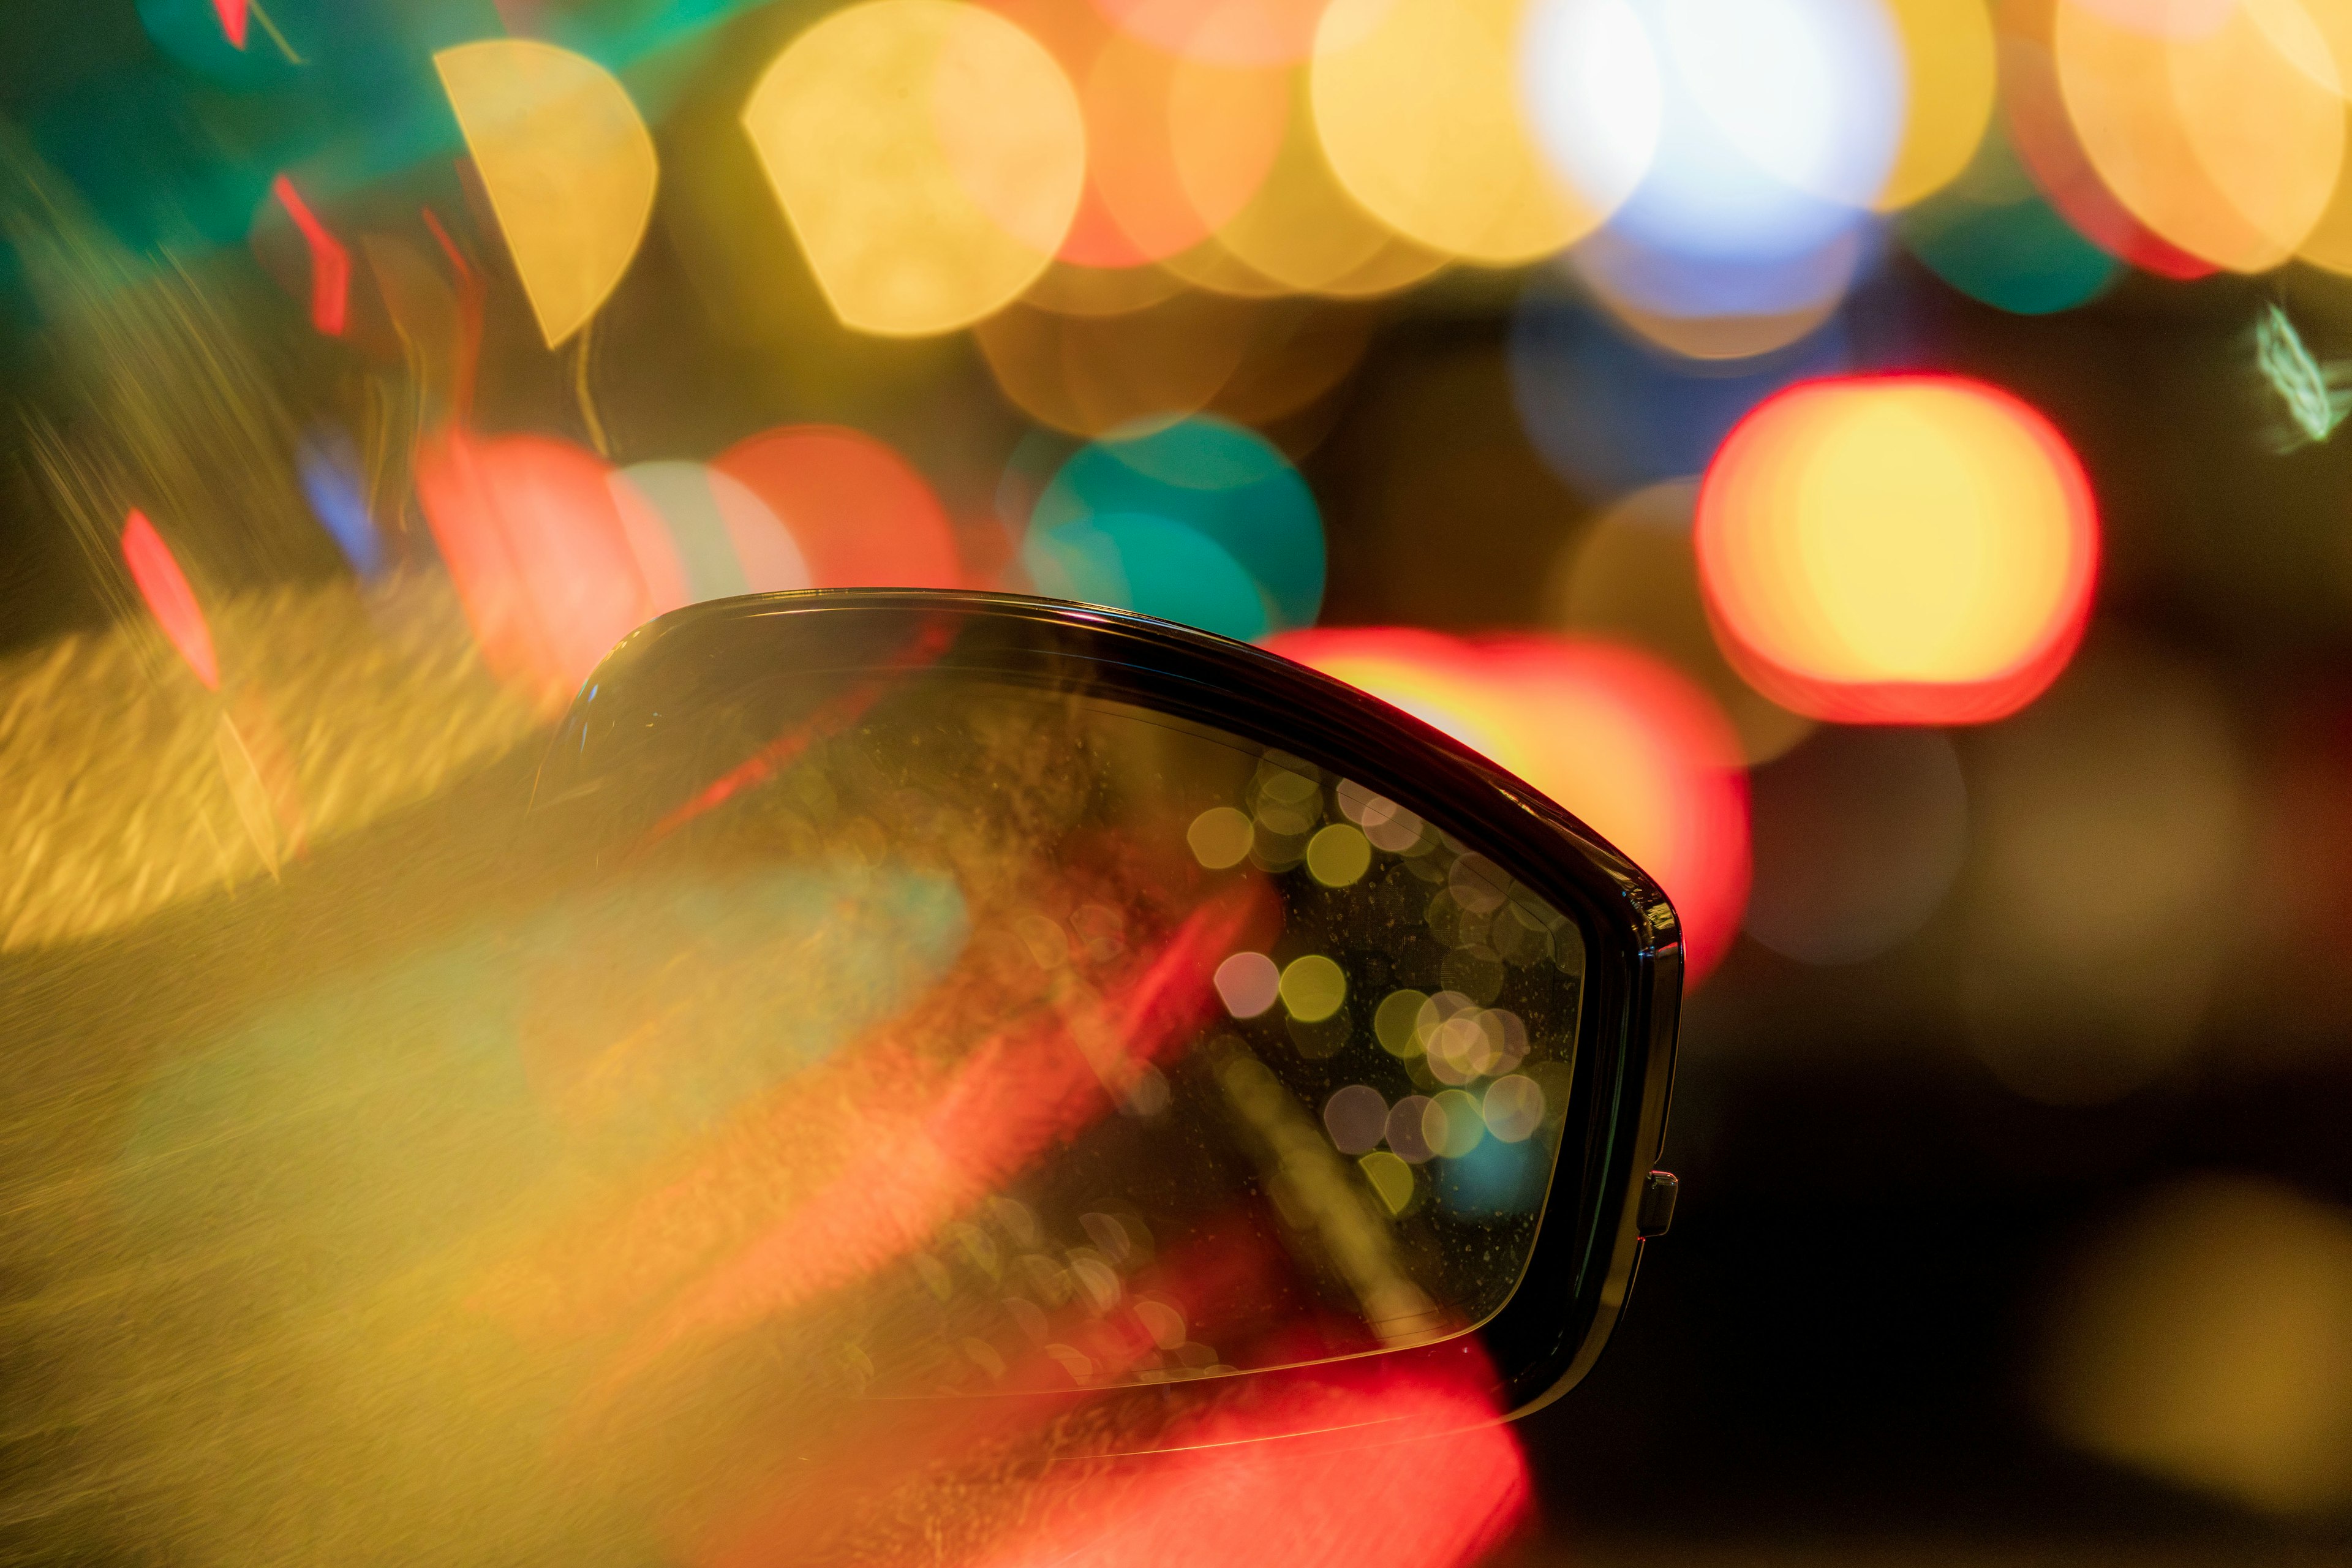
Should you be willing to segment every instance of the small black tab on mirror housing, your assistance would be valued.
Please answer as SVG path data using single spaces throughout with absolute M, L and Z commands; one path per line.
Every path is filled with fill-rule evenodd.
M 1677 1200 L 1679 1185 L 1677 1177 L 1669 1172 L 1654 1170 L 1648 1173 L 1641 1198 L 1637 1216 L 1637 1234 L 1645 1239 L 1661 1237 L 1670 1229 Z

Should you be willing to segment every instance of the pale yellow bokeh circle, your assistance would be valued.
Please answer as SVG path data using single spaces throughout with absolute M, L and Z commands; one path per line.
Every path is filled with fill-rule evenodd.
M 1548 255 L 1580 238 L 1607 216 L 1554 178 L 1536 145 L 1521 108 L 1517 46 L 1527 0 L 1336 0 L 1323 17 L 1311 78 L 1312 110 L 1324 153 L 1341 185 L 1381 221 L 1425 247 L 1473 262 L 1508 266 Z
M 1998 89 L 1995 40 L 1990 11 L 1984 0 L 1882 0 L 1900 38 L 1906 64 L 1906 130 L 1893 166 L 1874 205 L 1880 211 L 1892 211 L 1917 202 L 1957 177 L 1970 162 L 1991 118 Z
M 875 0 L 831 15 L 790 44 L 757 85 L 742 120 L 825 298 L 845 325 L 879 335 L 929 335 L 970 325 L 1019 296 L 1045 268 L 1074 219 L 1086 170 L 1086 133 L 1076 94 L 1064 71 L 1040 43 L 994 12 L 946 0 Z

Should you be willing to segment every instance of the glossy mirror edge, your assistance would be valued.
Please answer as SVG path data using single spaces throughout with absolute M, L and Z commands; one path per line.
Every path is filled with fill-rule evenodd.
M 894 660 L 843 654 L 842 644 L 917 651 L 904 668 L 958 670 L 1048 689 L 1080 689 L 1252 737 L 1372 788 L 1477 845 L 1541 898 L 1577 917 L 1587 933 L 1587 1004 L 1581 1010 L 1567 1128 L 1531 1252 L 1510 1298 L 1476 1330 L 1431 1345 L 1329 1363 L 1238 1373 L 1268 1386 L 1418 1371 L 1480 1377 L 1504 1419 L 1526 1414 L 1561 1396 L 1592 1368 L 1624 1308 L 1642 1254 L 1635 1221 L 1643 1178 L 1660 1157 L 1668 1108 L 1683 973 L 1679 925 L 1662 889 L 1591 830 L 1519 780 L 1412 716 L 1303 667 L 1252 647 L 1137 615 L 1017 595 L 882 589 L 805 591 L 708 602 L 661 616 L 625 638 L 592 674 L 550 744 L 533 792 L 531 817 L 562 819 L 582 779 L 608 765 L 608 755 L 656 730 L 662 707 L 751 668 L 800 672 L 892 668 Z M 1167 1402 L 1171 1384 L 1108 1396 Z

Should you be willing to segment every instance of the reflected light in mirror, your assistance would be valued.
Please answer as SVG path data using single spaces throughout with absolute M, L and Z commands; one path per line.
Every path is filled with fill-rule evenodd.
M 1533 784 L 1623 850 L 1666 890 L 1683 924 L 1690 975 L 1700 977 L 1719 960 L 1736 933 L 1749 879 L 1748 800 L 1738 738 L 1710 699 L 1685 677 L 1644 652 L 1596 640 L 1519 638 L 1475 645 L 1425 632 L 1369 628 L 1292 633 L 1273 639 L 1270 647 L 1389 701 L 1477 750 Z
M 505 37 L 466 44 L 436 53 L 434 61 L 547 345 L 559 345 L 583 327 L 616 287 L 636 252 L 653 207 L 658 168 L 650 135 L 622 84 L 593 61 L 534 39 Z
M 952 331 L 991 314 L 1028 288 L 1060 248 L 1076 213 L 1086 172 L 1087 133 L 1076 89 L 1055 58 L 1029 35 L 994 12 L 946 0 L 869 0 L 830 15 L 793 40 L 760 80 L 743 110 L 743 123 L 826 300 L 845 326 L 882 335 L 923 335 Z
M 2004 392 L 1961 377 L 1900 374 L 1809 383 L 1781 393 L 1749 415 L 1721 446 L 1703 481 L 1694 536 L 1702 588 L 1727 656 L 1758 689 L 1795 711 L 1844 722 L 1968 723 L 1998 718 L 2032 700 L 2066 664 L 2087 620 L 2099 543 L 2088 479 L 2063 439 L 2041 415 Z
M 890 447 L 861 431 L 837 425 L 785 426 L 747 437 L 712 459 L 711 468 L 742 484 L 788 530 L 806 566 L 810 585 L 821 588 L 854 586 L 961 587 L 965 579 L 948 515 L 927 480 Z
M 1332 169 L 1347 190 L 1387 225 L 1421 244 L 1461 258 L 1490 265 L 1512 265 L 1549 254 L 1579 238 L 1606 214 L 1558 177 L 1536 147 L 1517 94 L 1517 33 L 1527 7 L 1522 0 L 1337 0 L 1325 13 L 1310 81 L 1316 125 Z

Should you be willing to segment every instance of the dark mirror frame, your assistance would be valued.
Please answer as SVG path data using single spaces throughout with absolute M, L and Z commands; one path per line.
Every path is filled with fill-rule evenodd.
M 1035 598 L 970 592 L 856 589 L 756 595 L 709 602 L 662 616 L 624 639 L 591 676 L 551 742 L 532 795 L 530 840 L 560 846 L 565 821 L 646 749 L 664 747 L 677 710 L 724 694 L 748 667 L 779 671 L 963 671 L 997 680 L 1124 701 L 1256 740 L 1378 791 L 1488 855 L 1538 896 L 1580 921 L 1587 942 L 1583 1006 L 1560 1150 L 1525 1271 L 1506 1303 L 1480 1327 L 1433 1344 L 1235 1375 L 1255 1381 L 1417 1368 L 1475 1377 L 1505 1416 L 1523 1415 L 1561 1395 L 1593 1366 L 1622 1310 L 1641 1258 L 1640 1205 L 1664 1136 L 1684 974 L 1679 926 L 1667 897 L 1642 870 L 1559 805 L 1444 733 L 1339 681 L 1253 646 L 1129 613 Z

